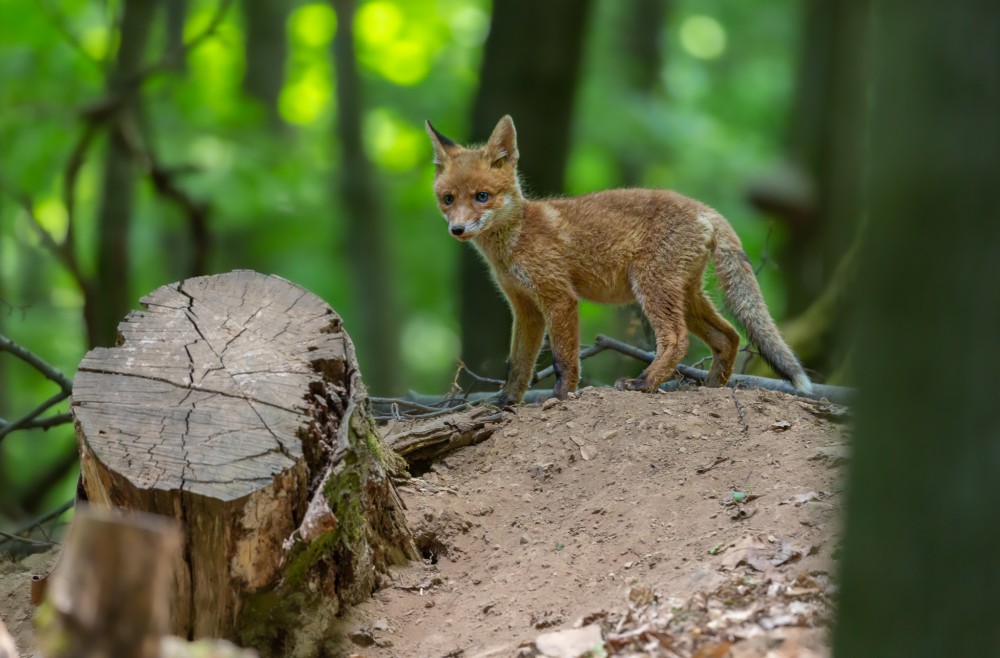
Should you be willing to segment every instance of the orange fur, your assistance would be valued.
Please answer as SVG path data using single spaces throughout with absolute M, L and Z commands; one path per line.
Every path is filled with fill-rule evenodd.
M 721 316 L 703 290 L 703 275 L 710 256 L 715 261 L 717 275 L 726 292 L 728 304 L 768 362 L 804 392 L 812 386 L 794 355 L 783 341 L 768 312 L 751 266 L 735 233 L 722 216 L 708 206 L 673 191 L 633 189 L 603 191 L 577 197 L 529 200 L 524 197 L 517 174 L 518 153 L 514 123 L 508 115 L 501 119 L 485 146 L 465 149 L 437 132 L 428 121 L 426 126 L 435 150 L 435 192 L 451 233 L 459 240 L 474 242 L 510 304 L 515 319 L 508 373 L 499 401 L 520 401 L 528 387 L 547 326 L 556 374 L 555 395 L 562 398 L 575 389 L 579 378 L 578 299 L 617 304 L 638 300 L 656 333 L 657 357 L 637 379 L 618 381 L 618 387 L 651 392 L 671 376 L 688 348 L 688 330 L 709 344 L 714 357 L 707 385 L 724 386 L 731 375 L 739 344 L 739 333 Z

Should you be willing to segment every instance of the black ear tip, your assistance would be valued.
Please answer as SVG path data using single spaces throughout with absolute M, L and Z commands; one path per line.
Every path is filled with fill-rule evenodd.
M 438 139 L 443 146 L 450 146 L 457 144 L 452 140 L 442 134 L 433 126 L 429 120 L 425 120 L 426 126 L 429 131 Z

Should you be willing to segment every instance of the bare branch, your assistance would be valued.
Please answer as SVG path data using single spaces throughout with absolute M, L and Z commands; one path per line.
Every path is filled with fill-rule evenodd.
M 75 215 L 76 183 L 80 172 L 86 160 L 87 153 L 99 131 L 99 123 L 94 121 L 87 121 L 83 131 L 70 154 L 64 171 L 63 184 L 63 201 L 67 214 L 67 230 L 62 249 L 75 261 Z
M 604 345 L 596 344 L 580 350 L 579 357 L 582 360 L 587 359 L 609 348 Z M 549 366 L 535 373 L 531 381 L 532 385 L 554 374 L 554 366 Z
M 51 428 L 72 422 L 72 416 L 68 413 L 61 413 L 38 420 L 33 420 L 26 422 L 20 422 L 24 420 L 19 418 L 19 421 L 9 421 L 0 417 L 0 432 L 4 432 L 8 433 L 14 429 L 40 429 L 47 430 Z M 6 428 L 18 422 L 18 426 L 10 430 Z
M 24 537 L 1 531 L 0 532 L 0 536 L 7 540 L 3 543 L 13 542 L 26 544 L 31 546 L 44 547 L 51 547 L 57 545 L 56 543 L 49 541 L 36 540 L 29 537 Z
M 69 392 L 60 392 L 39 405 L 34 409 L 17 420 L 12 422 L 6 426 L 0 427 L 0 443 L 8 435 L 16 430 L 24 428 L 36 418 L 52 407 L 68 398 Z
M 8 352 L 30 365 L 59 386 L 62 392 L 67 396 L 72 392 L 72 381 L 52 366 L 36 355 L 0 333 L 0 351 Z
M 1 547 L 12 541 L 22 541 L 26 538 L 20 536 L 51 521 L 73 507 L 75 503 L 75 499 L 70 499 L 54 510 L 32 520 L 13 532 L 4 534 L 5 539 L 0 540 L 0 547 Z
M 761 254 L 761 259 L 759 265 L 754 270 L 754 274 L 759 275 L 766 265 L 770 262 L 769 253 L 770 240 L 772 234 L 773 224 L 769 222 L 763 248 Z

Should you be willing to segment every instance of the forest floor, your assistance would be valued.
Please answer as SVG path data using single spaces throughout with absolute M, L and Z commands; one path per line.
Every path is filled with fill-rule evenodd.
M 547 409 L 525 406 L 487 441 L 455 452 L 401 491 L 410 523 L 428 560 L 397 570 L 375 597 L 346 615 L 343 630 L 353 641 L 346 653 L 364 657 L 563 655 L 695 656 L 699 658 L 827 656 L 827 631 L 834 587 L 830 581 L 839 532 L 842 485 L 838 466 L 846 458 L 847 427 L 833 422 L 842 409 L 779 393 L 706 389 L 652 395 L 587 388 L 576 398 Z
M 372 599 L 348 612 L 343 619 L 344 655 L 367 657 L 605 656 L 764 657 L 828 657 L 827 638 L 834 586 L 831 582 L 843 494 L 839 466 L 846 457 L 847 427 L 835 422 L 841 409 L 782 394 L 755 390 L 701 389 L 653 395 L 587 388 L 578 397 L 549 407 L 523 406 L 485 442 L 456 451 L 401 489 L 409 522 L 427 559 L 395 570 Z M 47 572 L 55 557 L 51 552 L 16 563 L 0 563 L 0 615 L 25 654 L 30 646 L 29 574 Z

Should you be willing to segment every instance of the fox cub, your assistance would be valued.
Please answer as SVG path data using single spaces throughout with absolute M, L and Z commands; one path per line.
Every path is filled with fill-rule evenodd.
M 439 133 L 428 121 L 425 125 L 435 151 L 435 193 L 451 235 L 463 242 L 471 240 L 491 268 L 494 278 L 508 299 L 514 319 L 507 378 L 497 402 L 520 402 L 528 387 L 547 326 L 556 376 L 554 394 L 561 399 L 576 388 L 579 377 L 578 299 L 617 304 L 638 301 L 656 333 L 657 356 L 638 378 L 618 380 L 618 388 L 651 392 L 673 375 L 688 346 L 689 331 L 708 343 L 714 356 L 706 384 L 719 387 L 728 383 L 738 351 L 739 334 L 720 314 L 703 290 L 703 274 L 711 256 L 728 305 L 768 364 L 803 392 L 811 391 L 811 382 L 771 319 L 750 263 L 732 226 L 714 209 L 673 191 L 636 189 L 602 191 L 577 197 L 530 200 L 523 195 L 517 172 L 518 154 L 515 126 L 510 116 L 502 117 L 485 146 L 467 149 Z

